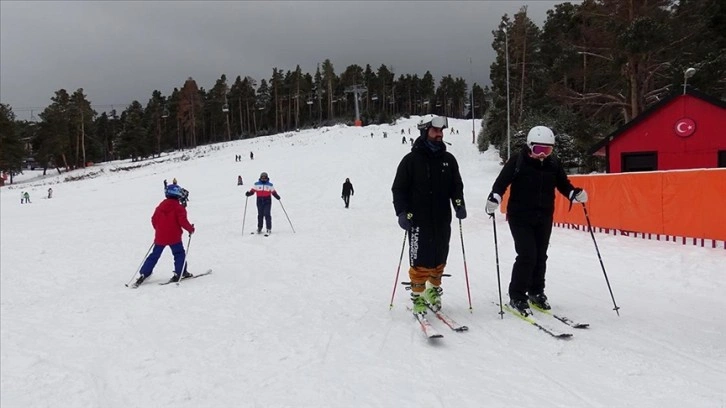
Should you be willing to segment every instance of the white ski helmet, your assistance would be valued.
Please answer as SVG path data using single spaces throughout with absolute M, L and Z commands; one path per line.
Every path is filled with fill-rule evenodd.
M 555 146 L 555 137 L 551 129 L 545 126 L 534 126 L 528 133 L 526 141 L 527 142 L 527 146 L 531 148 L 535 144 Z
M 446 116 L 427 115 L 423 117 L 418 125 L 418 129 L 423 130 L 428 130 L 428 128 L 433 127 L 444 129 L 448 127 L 448 121 Z

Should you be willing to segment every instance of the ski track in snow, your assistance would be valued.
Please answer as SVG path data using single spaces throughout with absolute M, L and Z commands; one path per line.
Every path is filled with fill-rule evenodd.
M 461 168 L 469 217 L 462 223 L 472 304 L 469 310 L 458 221 L 454 218 L 444 289 L 445 310 L 470 331 L 456 334 L 434 318 L 429 319 L 445 338 L 428 342 L 406 308 L 410 294 L 398 283 L 392 310 L 388 310 L 403 237 L 395 217 L 390 189 L 398 162 L 411 146 L 401 143 L 401 127 L 416 133 L 416 117 L 391 125 L 356 128 L 337 126 L 205 146 L 138 163 L 120 160 L 60 175 L 26 172 L 0 191 L 0 405 L 4 407 L 360 407 L 477 407 L 490 406 L 585 407 L 726 407 L 726 321 L 717 313 L 726 305 L 723 273 L 726 251 L 595 233 L 621 317 L 616 315 L 589 232 L 554 228 L 549 252 L 547 292 L 558 313 L 592 326 L 581 331 L 547 319 L 546 325 L 575 334 L 571 340 L 556 340 L 510 315 L 501 319 L 492 302 L 498 302 L 492 221 L 483 211 L 487 194 L 501 167 L 495 151 L 478 152 L 471 142 L 471 121 L 450 119 L 460 135 L 444 135 Z M 175 178 L 190 191 L 189 217 L 197 229 L 188 252 L 191 273 L 214 269 L 213 275 L 172 285 L 157 286 L 171 276 L 172 256 L 167 249 L 149 280 L 135 291 L 125 287 L 153 239 L 150 216 L 163 197 L 162 181 Z M 273 232 L 270 237 L 250 235 L 257 223 L 255 198 L 243 196 L 262 171 L 267 171 L 283 201 L 272 200 Z M 515 252 L 506 220 L 497 214 L 499 262 L 504 301 Z M 340 195 L 346 176 L 356 189 L 346 210 Z M 408 281 L 407 248 L 398 281 Z M 32 204 L 18 204 L 20 191 L 30 191 Z M 68 175 L 95 174 L 85 180 L 62 182 Z M 52 185 L 54 199 L 41 198 Z M 280 204 L 284 206 L 296 232 L 292 230 Z M 235 185 L 239 174 L 246 184 Z M 111 171 L 141 164 L 136 169 Z

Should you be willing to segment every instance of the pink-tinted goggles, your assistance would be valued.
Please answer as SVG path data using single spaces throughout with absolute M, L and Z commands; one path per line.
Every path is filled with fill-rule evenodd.
M 531 150 L 533 154 L 538 155 L 544 154 L 545 155 L 549 155 L 551 154 L 553 150 L 553 146 L 549 145 L 534 144 L 531 146 Z

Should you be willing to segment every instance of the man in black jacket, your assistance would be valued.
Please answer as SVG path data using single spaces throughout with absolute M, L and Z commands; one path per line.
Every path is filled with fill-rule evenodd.
M 354 195 L 354 190 L 352 184 L 349 179 L 350 178 L 346 178 L 345 182 L 343 183 L 342 192 L 342 200 L 343 198 L 345 204 L 345 208 L 349 208 L 349 203 L 351 194 L 352 195 Z
M 507 205 L 507 217 L 517 254 L 513 267 L 509 288 L 510 306 L 526 316 L 530 314 L 528 300 L 535 306 L 549 311 L 550 306 L 544 293 L 547 253 L 552 228 L 555 197 L 555 188 L 567 198 L 583 203 L 587 201 L 587 192 L 572 185 L 560 163 L 551 155 L 555 142 L 555 137 L 552 131 L 544 126 L 536 126 L 528 132 L 527 144 L 519 153 L 508 160 L 495 181 L 486 204 L 486 213 L 493 216 L 506 189 L 511 185 L 510 195 Z
M 452 154 L 446 151 L 446 147 L 442 140 L 444 130 L 447 126 L 447 118 L 434 116 L 425 119 L 419 125 L 420 135 L 414 143 L 410 153 L 403 157 L 398 167 L 392 188 L 394 209 L 398 218 L 399 226 L 409 233 L 409 275 L 411 283 L 413 308 L 414 313 L 426 314 L 427 305 L 436 311 L 441 308 L 441 281 L 449 250 L 449 242 L 451 234 L 451 203 L 455 206 L 456 218 L 462 219 L 467 218 L 463 194 L 463 184 L 457 161 Z

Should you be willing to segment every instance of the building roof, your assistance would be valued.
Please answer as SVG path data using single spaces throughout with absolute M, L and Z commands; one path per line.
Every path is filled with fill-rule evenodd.
M 649 117 L 676 98 L 684 94 L 682 90 L 678 89 L 665 98 L 654 104 L 639 115 L 607 136 L 587 150 L 587 154 L 593 155 L 608 144 L 617 137 L 623 134 Z M 705 101 L 713 105 L 726 109 L 726 101 L 714 97 L 687 86 L 685 94 L 687 94 Z

